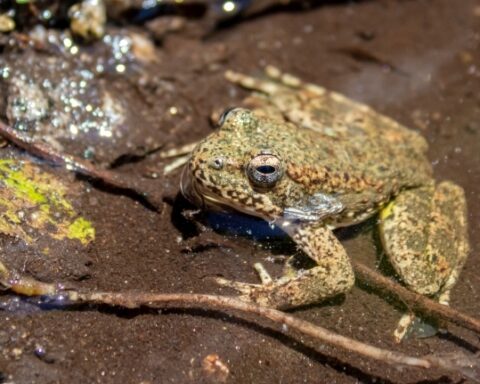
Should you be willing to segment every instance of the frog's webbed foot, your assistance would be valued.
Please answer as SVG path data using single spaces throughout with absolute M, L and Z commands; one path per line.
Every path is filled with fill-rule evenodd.
M 318 264 L 309 270 L 298 270 L 294 272 L 291 268 L 287 268 L 285 275 L 274 281 L 260 263 L 254 266 L 262 280 L 262 284 L 251 284 L 233 281 L 221 278 L 216 279 L 217 283 L 237 290 L 240 294 L 239 298 L 246 301 L 250 301 L 265 306 L 286 309 L 311 304 L 347 291 L 354 285 L 354 274 L 345 251 L 331 230 L 317 224 L 303 225 L 296 230 L 293 237 L 305 253 Z
M 245 301 L 255 302 L 260 305 L 278 307 L 272 301 L 271 294 L 275 289 L 276 284 L 278 286 L 280 280 L 275 281 L 261 263 L 255 263 L 253 266 L 257 273 L 261 281 L 261 284 L 256 284 L 234 281 L 222 278 L 215 278 L 216 283 L 222 286 L 231 288 L 235 290 L 239 293 L 239 299 Z
M 269 304 L 267 299 L 261 297 L 267 295 L 268 289 L 275 284 L 274 280 L 265 268 L 261 263 L 255 263 L 253 267 L 256 271 L 260 279 L 262 284 L 255 284 L 232 281 L 227 279 L 221 278 L 215 278 L 215 282 L 220 285 L 234 289 L 240 293 L 239 298 L 245 301 L 253 301 L 263 305 L 268 306 Z
M 469 247 L 467 231 L 466 204 L 463 189 L 450 182 L 442 182 L 436 186 L 432 184 L 422 187 L 403 191 L 388 205 L 384 208 L 380 215 L 381 220 L 380 231 L 385 250 L 392 265 L 403 281 L 410 289 L 418 293 L 436 298 L 441 304 L 448 305 L 450 292 L 457 281 L 460 272 L 469 252 Z M 414 317 L 412 313 L 403 316 L 394 335 L 398 343 L 405 336 Z

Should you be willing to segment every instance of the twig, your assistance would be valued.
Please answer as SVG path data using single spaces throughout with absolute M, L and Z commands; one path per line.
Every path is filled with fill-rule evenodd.
M 354 262 L 355 275 L 359 278 L 368 282 L 383 290 L 395 295 L 408 306 L 410 310 L 434 316 L 466 328 L 475 332 L 480 333 L 480 320 L 467 315 L 447 306 L 438 303 L 426 297 L 409 290 L 397 283 L 358 262 Z
M 407 366 L 428 369 L 435 368 L 458 373 L 480 383 L 480 363 L 476 357 L 460 352 L 446 355 L 427 355 L 420 357 L 414 357 L 402 353 L 380 348 L 337 334 L 326 329 L 277 310 L 241 301 L 232 297 L 224 296 L 197 294 L 164 294 L 127 292 L 123 293 L 69 290 L 65 290 L 62 286 L 53 284 L 43 283 L 33 279 L 11 274 L 0 262 L 0 284 L 14 292 L 31 296 L 40 295 L 46 295 L 56 302 L 66 305 L 74 303 L 100 304 L 128 308 L 137 308 L 141 307 L 156 308 L 171 305 L 179 305 L 191 308 L 203 308 L 207 307 L 222 310 L 234 310 L 249 314 L 254 314 L 262 318 L 267 319 L 281 326 L 284 333 L 286 327 L 319 340 L 325 343 L 389 364 L 397 366 Z
M 100 181 L 106 185 L 121 190 L 130 191 L 146 201 L 158 210 L 162 200 L 154 193 L 148 193 L 129 180 L 113 172 L 95 167 L 93 164 L 78 157 L 61 153 L 57 151 L 49 145 L 35 141 L 30 137 L 23 134 L 0 121 L 0 135 L 6 140 L 30 154 L 51 162 L 57 165 L 62 166 L 68 170 L 73 171 L 77 173 Z
M 226 296 L 195 294 L 180 294 L 128 293 L 94 292 L 78 293 L 78 302 L 104 304 L 132 308 L 137 308 L 142 306 L 153 307 L 175 304 L 180 304 L 189 307 L 211 307 L 217 309 L 229 309 L 260 316 L 281 325 L 283 329 L 287 327 L 331 345 L 377 360 L 390 364 L 416 367 L 421 368 L 441 368 L 453 371 L 462 371 L 465 366 L 476 370 L 472 377 L 480 381 L 480 364 L 472 358 L 462 353 L 455 355 L 457 359 L 465 359 L 459 366 L 452 367 L 451 357 L 447 358 L 439 355 L 429 355 L 417 358 L 393 351 L 376 347 L 335 333 L 324 328 L 277 310 L 241 301 L 235 298 Z
M 442 320 L 447 321 L 480 334 L 480 320 L 452 308 L 448 306 L 442 305 L 432 300 L 425 296 L 421 295 L 409 290 L 398 283 L 384 276 L 378 272 L 369 268 L 362 264 L 352 260 L 356 277 L 384 291 L 394 295 L 402 301 L 413 312 L 425 314 L 429 316 L 436 317 Z M 203 228 L 198 228 L 202 235 L 207 231 Z M 193 222 L 198 224 L 198 220 Z M 213 242 L 210 238 L 209 241 Z M 187 219 L 191 219 L 189 216 Z

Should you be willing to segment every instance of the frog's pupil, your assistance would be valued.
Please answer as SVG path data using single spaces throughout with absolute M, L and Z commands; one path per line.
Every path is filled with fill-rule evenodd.
M 256 169 L 259 173 L 266 174 L 271 174 L 275 172 L 276 172 L 276 168 L 272 166 L 267 165 L 263 165 L 256 168 Z
M 283 173 L 280 160 L 277 156 L 262 151 L 259 155 L 255 156 L 249 163 L 246 169 L 247 176 L 255 187 L 262 189 L 273 187 L 282 177 Z

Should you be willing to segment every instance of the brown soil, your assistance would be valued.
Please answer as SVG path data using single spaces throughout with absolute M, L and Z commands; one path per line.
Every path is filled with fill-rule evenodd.
M 145 71 L 158 82 L 155 86 L 133 87 L 132 83 L 114 76 L 105 76 L 106 87 L 131 102 L 130 128 L 141 138 L 173 147 L 199 139 L 210 132 L 209 117 L 212 110 L 237 104 L 245 94 L 224 81 L 222 73 L 229 68 L 256 74 L 267 63 L 367 103 L 378 110 L 423 133 L 430 143 L 430 156 L 438 179 L 450 179 L 464 187 L 468 200 L 472 252 L 453 294 L 451 306 L 480 318 L 480 225 L 480 107 L 479 2 L 472 0 L 398 1 L 329 4 L 304 12 L 275 11 L 258 16 L 216 32 L 204 40 L 179 34 L 168 36 L 158 48 L 159 62 Z M 283 334 L 226 313 L 204 310 L 129 311 L 90 307 L 71 310 L 44 310 L 8 295 L 2 296 L 4 310 L 0 312 L 0 369 L 5 383 L 178 383 L 221 382 L 217 375 L 209 375 L 201 365 L 206 356 L 214 353 L 229 368 L 227 383 L 371 383 L 461 383 L 461 377 L 434 370 L 399 369 L 303 338 Z M 181 209 L 192 208 L 178 196 L 179 171 L 164 179 L 143 181 L 160 189 L 165 199 L 162 213 L 156 213 L 134 199 L 92 185 L 83 179 L 77 181 L 85 191 L 77 203 L 83 215 L 92 220 L 97 230 L 96 240 L 81 257 L 78 249 L 65 257 L 63 269 L 43 270 L 36 264 L 26 270 L 50 282 L 60 279 L 88 289 L 170 292 L 225 293 L 207 279 L 218 274 L 235 280 L 257 282 L 257 277 L 251 265 L 262 260 L 269 269 L 281 269 L 266 260 L 269 255 L 292 252 L 292 243 L 275 241 L 266 244 L 241 236 L 225 235 L 226 244 L 209 244 L 180 216 Z M 359 284 L 344 298 L 292 312 L 297 316 L 362 341 L 414 355 L 461 350 L 468 352 L 479 351 L 478 335 L 456 327 L 426 339 L 411 338 L 396 346 L 391 336 L 401 313 L 400 309 Z M 377 254 L 372 224 L 339 233 L 351 257 L 374 266 Z M 160 170 L 165 163 L 154 156 L 116 169 L 129 177 L 140 177 L 153 169 Z M 99 158 L 111 161 L 122 152 L 116 149 Z M 161 88 L 165 78 L 175 85 L 168 93 Z M 164 112 L 174 105 L 181 112 L 175 116 Z M 71 145 L 73 153 L 84 150 Z

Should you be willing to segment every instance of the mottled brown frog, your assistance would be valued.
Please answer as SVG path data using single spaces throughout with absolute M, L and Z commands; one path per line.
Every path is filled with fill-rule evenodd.
M 242 299 L 277 308 L 289 308 L 317 302 L 349 290 L 354 285 L 354 275 L 348 254 L 333 232 L 335 228 L 357 224 L 378 213 L 380 234 L 386 255 L 405 285 L 415 292 L 432 297 L 448 305 L 450 291 L 456 282 L 469 251 L 467 232 L 466 205 L 463 188 L 449 181 L 437 183 L 433 179 L 431 166 L 426 156 L 427 144 L 421 135 L 364 105 L 339 94 L 301 80 L 268 66 L 264 80 L 229 71 L 226 75 L 228 80 L 255 91 L 244 103 L 247 108 L 236 108 L 225 112 L 219 122 L 219 129 L 204 139 L 193 152 L 182 176 L 182 191 L 190 200 L 207 207 L 227 207 L 262 218 L 281 227 L 317 265 L 309 270 L 295 270 L 289 265 L 283 277 L 273 281 L 264 270 L 259 271 L 263 284 L 250 284 L 217 279 L 218 283 L 238 289 Z M 397 330 L 396 338 L 401 339 L 412 317 L 407 316 Z

